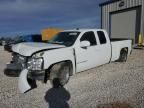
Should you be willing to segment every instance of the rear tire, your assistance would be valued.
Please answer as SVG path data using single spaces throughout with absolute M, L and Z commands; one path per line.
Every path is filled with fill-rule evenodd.
M 121 49 L 119 60 L 119 62 L 126 62 L 127 60 L 127 53 L 128 55 L 127 50 L 123 49 L 122 51 Z
M 69 80 L 70 76 L 70 72 L 71 66 L 70 64 L 66 62 L 62 62 L 62 63 L 55 64 L 50 70 L 50 82 L 53 87 L 56 88 L 64 86 Z

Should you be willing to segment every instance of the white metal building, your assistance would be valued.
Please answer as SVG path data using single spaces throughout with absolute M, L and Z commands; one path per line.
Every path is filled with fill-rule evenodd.
M 142 36 L 144 36 L 144 0 L 112 0 L 105 2 L 101 4 L 100 3 L 101 9 L 101 28 L 106 29 L 108 32 L 111 38 L 128 38 L 133 39 L 133 44 L 136 44 L 138 41 L 138 37 L 141 33 Z

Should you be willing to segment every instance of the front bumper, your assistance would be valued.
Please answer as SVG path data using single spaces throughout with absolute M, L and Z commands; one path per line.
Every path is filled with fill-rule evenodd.
M 21 64 L 15 63 L 8 63 L 7 65 L 6 63 L 6 68 L 4 69 L 4 73 L 6 76 L 13 77 L 18 77 L 20 74 L 23 68 L 22 68 Z
M 4 73 L 6 76 L 13 77 L 19 77 L 20 74 L 23 69 L 22 65 L 19 63 L 8 63 L 6 66 L 5 70 L 4 68 Z M 32 71 L 28 70 L 28 78 L 32 79 L 33 80 L 40 80 L 44 81 L 45 77 L 45 70 L 37 71 Z
M 6 76 L 13 77 L 18 77 L 23 69 L 27 66 L 25 66 L 27 59 L 27 57 L 22 56 L 16 53 L 12 53 L 12 60 L 10 61 L 11 62 L 6 64 L 6 68 L 4 69 L 4 73 Z

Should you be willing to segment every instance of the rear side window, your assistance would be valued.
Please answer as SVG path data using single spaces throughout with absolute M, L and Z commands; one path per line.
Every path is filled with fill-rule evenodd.
M 89 32 L 84 33 L 80 40 L 81 41 L 89 41 L 91 46 L 96 45 L 96 40 L 94 32 L 91 31 Z
M 105 35 L 103 31 L 97 31 L 98 36 L 100 41 L 100 44 L 105 44 L 106 43 L 106 39 Z

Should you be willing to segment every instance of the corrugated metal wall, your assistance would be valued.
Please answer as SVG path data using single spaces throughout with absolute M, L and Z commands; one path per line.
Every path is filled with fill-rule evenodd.
M 109 22 L 110 24 L 110 12 L 114 12 L 116 11 L 125 9 L 134 7 L 138 6 L 142 6 L 141 11 L 141 30 L 140 30 L 142 35 L 144 36 L 144 0 L 117 0 L 119 1 L 115 2 L 103 5 L 102 5 L 101 9 L 102 7 L 102 25 L 101 23 L 102 28 L 107 30 L 109 33 L 110 29 L 109 26 L 110 28 Z M 124 1 L 124 5 L 120 7 L 119 5 L 120 3 L 121 2 Z

